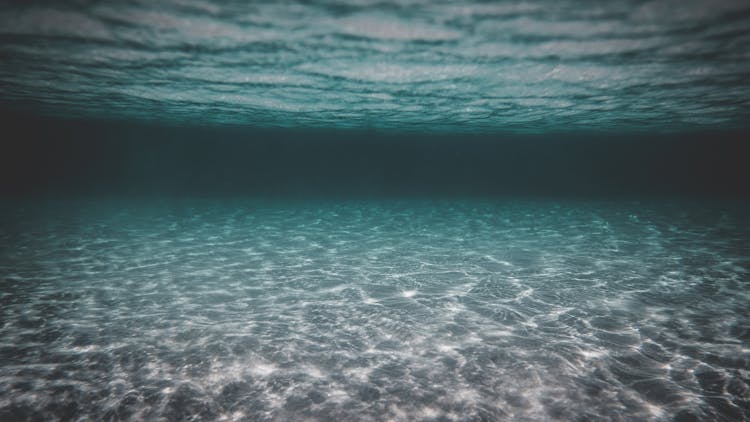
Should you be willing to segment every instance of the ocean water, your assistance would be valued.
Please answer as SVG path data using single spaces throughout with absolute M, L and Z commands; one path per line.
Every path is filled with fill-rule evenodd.
M 72 199 L 20 203 L 2 208 L 0 322 L 0 415 L 5 420 L 510 420 L 741 420 L 750 417 L 750 215 L 746 204 L 672 201 L 540 200 L 353 200 L 345 201 L 241 200 L 113 200 Z
M 750 50 L 750 2 L 745 0 L 518 1 L 512 2 L 405 0 L 242 1 L 177 0 L 0 2 L 0 422 L 38 421 L 750 421 Z
M 62 2 L 0 2 L 0 106 L 55 115 L 182 122 L 202 121 L 217 125 L 388 129 L 417 131 L 545 133 L 552 131 L 622 131 L 655 132 L 747 127 L 750 117 L 750 7 L 745 0 L 556 1 L 532 0 L 513 2 L 393 0 L 213 2 L 202 0 L 119 1 L 97 2 L 79 0 Z

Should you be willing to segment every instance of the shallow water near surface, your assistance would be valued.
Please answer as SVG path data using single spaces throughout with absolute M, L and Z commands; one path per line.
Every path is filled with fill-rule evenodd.
M 0 2 L 0 109 L 27 110 L 53 115 L 192 123 L 197 121 L 212 126 L 352 128 L 456 133 L 645 132 L 675 132 L 749 128 L 750 116 L 750 4 L 741 0 L 684 1 L 640 0 L 611 2 L 530 0 L 519 2 L 388 0 L 254 2 L 189 0 L 165 0 L 145 2 Z
M 750 233 L 747 206 L 728 203 L 593 201 L 376 200 L 368 201 L 254 201 L 228 200 L 142 201 L 69 200 L 45 202 L 8 202 L 3 206 L 0 239 L 0 392 L 0 415 L 3 420 L 140 419 L 189 420 L 576 420 L 739 420 L 750 417 L 750 287 Z

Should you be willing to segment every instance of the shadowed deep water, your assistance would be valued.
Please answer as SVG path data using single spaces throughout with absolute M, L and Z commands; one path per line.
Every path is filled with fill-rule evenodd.
M 29 201 L 2 208 L 0 325 L 0 414 L 3 420 L 101 418 L 229 420 L 492 420 L 599 419 L 622 420 L 740 420 L 750 415 L 749 223 L 747 206 L 722 201 L 711 206 L 681 201 L 483 200 L 272 201 L 249 200 L 82 200 Z

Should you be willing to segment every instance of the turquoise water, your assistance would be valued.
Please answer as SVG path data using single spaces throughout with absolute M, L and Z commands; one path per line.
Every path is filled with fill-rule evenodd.
M 338 201 L 244 200 L 136 200 L 66 200 L 5 203 L 0 228 L 0 414 L 3 420 L 143 419 L 190 420 L 672 420 L 742 420 L 750 415 L 749 225 L 747 207 L 727 202 L 536 200 L 342 200 Z
M 750 2 L 743 0 L 685 0 L 457 2 L 422 0 L 220 1 L 199 0 L 0 2 L 0 421 L 248 421 L 588 421 L 750 421 L 750 113 Z
M 749 127 L 750 110 L 750 6 L 743 0 L 673 2 L 668 0 L 601 2 L 536 0 L 520 2 L 369 1 L 259 2 L 173 0 L 146 2 L 0 2 L 0 106 L 66 116 L 95 117 L 262 127 L 376 128 L 390 130 L 533 133 L 594 131 L 619 132 L 675 132 Z

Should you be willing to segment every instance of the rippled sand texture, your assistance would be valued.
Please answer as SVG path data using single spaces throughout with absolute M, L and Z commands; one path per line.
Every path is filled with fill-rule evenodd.
M 0 255 L 0 419 L 90 419 L 242 420 L 570 420 L 725 419 L 750 418 L 750 364 L 749 213 L 725 207 L 709 209 L 693 204 L 478 202 L 278 203 L 205 201 L 162 204 L 75 202 L 4 208 Z
M 299 2 L 256 2 L 185 0 L 167 0 L 152 2 L 0 2 L 0 106 L 41 110 L 56 114 L 267 126 L 376 128 L 486 132 L 490 131 L 535 132 L 594 130 L 620 131 L 748 128 L 750 116 L 750 4 L 745 0 L 662 0 L 599 2 L 530 0 L 522 2 L 362 0 Z

